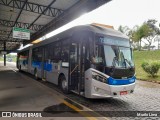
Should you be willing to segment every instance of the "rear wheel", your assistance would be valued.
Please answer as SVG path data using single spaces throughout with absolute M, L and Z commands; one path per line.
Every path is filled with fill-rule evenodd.
M 60 76 L 60 87 L 63 93 L 68 94 L 69 92 L 68 91 L 68 87 L 67 82 L 65 76 L 61 75 L 63 76 Z

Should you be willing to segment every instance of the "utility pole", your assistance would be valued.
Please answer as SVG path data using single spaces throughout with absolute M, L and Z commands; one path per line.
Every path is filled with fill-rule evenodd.
M 4 66 L 6 66 L 6 42 L 4 42 Z

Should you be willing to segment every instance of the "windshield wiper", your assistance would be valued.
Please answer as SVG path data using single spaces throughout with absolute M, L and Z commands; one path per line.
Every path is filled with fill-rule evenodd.
M 125 58 L 124 60 L 126 64 L 127 63 L 130 67 L 131 69 L 132 67 L 132 66 L 130 62 Z M 127 65 L 126 66 L 127 68 Z
M 115 68 L 116 65 L 116 61 L 118 61 L 116 56 L 115 58 L 114 56 L 112 63 L 113 68 Z

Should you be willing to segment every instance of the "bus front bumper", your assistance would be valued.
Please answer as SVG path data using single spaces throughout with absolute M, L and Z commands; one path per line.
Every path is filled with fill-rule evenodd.
M 92 80 L 92 87 L 89 98 L 101 98 L 114 97 L 123 95 L 127 95 L 133 93 L 134 91 L 135 86 L 135 82 L 131 84 L 123 85 L 110 85 L 96 81 L 97 80 Z

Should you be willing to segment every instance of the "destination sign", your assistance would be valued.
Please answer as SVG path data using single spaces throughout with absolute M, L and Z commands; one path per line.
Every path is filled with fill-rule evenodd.
M 121 46 L 130 47 L 130 45 L 129 40 L 128 40 L 124 38 L 113 37 L 107 36 L 105 37 L 101 36 L 97 38 L 96 42 L 99 43 L 112 45 Z
M 30 40 L 30 30 L 28 29 L 21 28 L 13 27 L 13 38 L 23 39 Z

